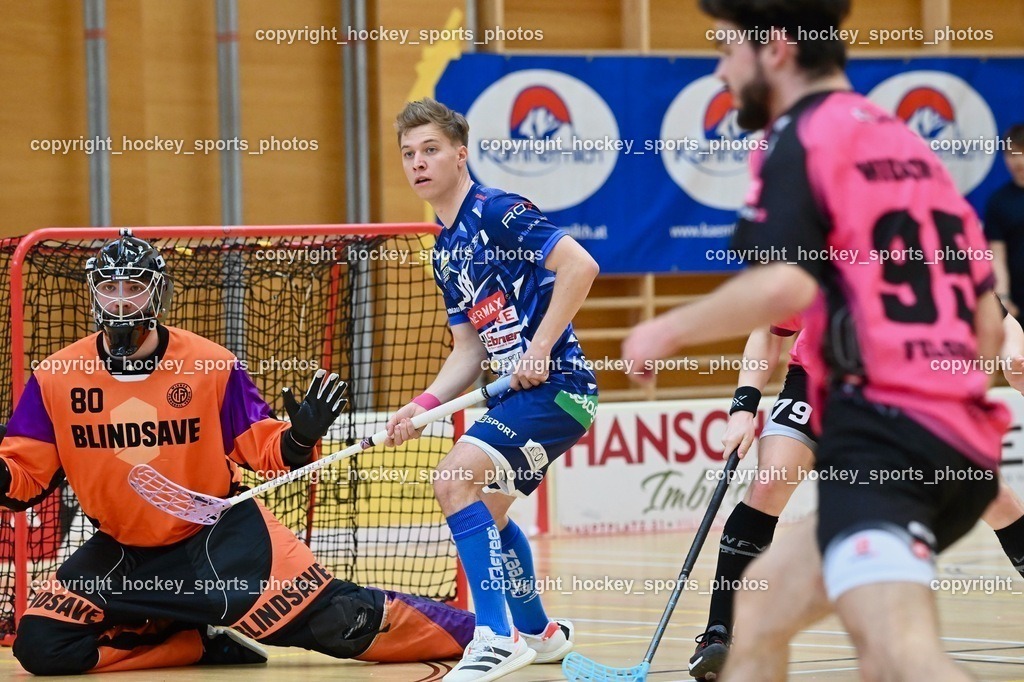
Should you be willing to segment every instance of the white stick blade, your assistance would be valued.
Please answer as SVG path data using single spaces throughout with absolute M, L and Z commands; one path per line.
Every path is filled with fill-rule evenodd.
M 171 481 L 147 464 L 139 464 L 131 469 L 128 479 L 129 485 L 148 502 L 166 513 L 190 522 L 205 525 L 214 525 L 223 512 L 231 506 L 226 500 L 192 491 Z

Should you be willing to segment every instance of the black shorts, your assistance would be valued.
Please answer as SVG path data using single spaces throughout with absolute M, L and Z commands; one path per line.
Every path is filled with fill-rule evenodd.
M 793 364 L 789 367 L 783 388 L 771 409 L 769 419 L 761 433 L 760 437 L 780 435 L 796 439 L 813 451 L 816 449 L 817 441 L 810 424 L 812 409 L 807 400 L 807 375 L 802 366 Z
M 265 639 L 298 618 L 334 581 L 332 574 L 319 564 L 310 549 L 259 503 L 251 499 L 230 509 L 215 525 L 202 526 L 197 534 L 170 546 L 148 547 L 129 547 L 100 531 L 75 551 L 57 570 L 54 578 L 35 585 L 38 593 L 27 613 L 50 618 L 57 600 L 46 600 L 46 593 L 68 591 L 101 609 L 106 624 L 136 623 L 156 618 L 195 624 L 232 625 L 254 639 Z M 381 606 L 379 616 L 383 615 L 383 597 L 376 595 L 361 595 Z M 273 619 L 263 617 L 267 603 L 273 607 Z M 350 592 L 365 592 L 365 588 L 345 583 Z
M 896 526 L 925 543 L 935 552 L 941 552 L 970 530 L 996 495 L 998 488 L 997 472 L 978 466 L 896 408 L 870 403 L 855 389 L 833 392 L 824 415 L 822 435 L 816 462 L 819 504 L 817 533 L 819 545 L 823 554 L 832 542 L 865 528 Z

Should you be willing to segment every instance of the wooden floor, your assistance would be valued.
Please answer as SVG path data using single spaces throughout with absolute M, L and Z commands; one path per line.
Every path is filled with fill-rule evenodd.
M 544 598 L 549 614 L 571 618 L 578 628 L 577 650 L 603 664 L 628 667 L 640 662 L 668 596 L 644 589 L 643 580 L 675 578 L 691 537 L 680 533 L 534 541 L 540 569 L 552 576 L 562 576 L 561 586 L 553 580 Z M 944 647 L 978 679 L 989 681 L 1024 680 L 1024 582 L 1014 573 L 989 528 L 980 524 L 969 536 L 942 556 L 939 579 L 987 578 L 993 582 L 963 594 L 938 593 L 944 626 Z M 440 679 L 452 664 L 370 665 L 337 661 L 328 657 L 299 650 L 273 648 L 268 666 L 256 668 L 199 668 L 117 673 L 107 676 L 119 682 L 183 680 L 268 682 L 280 680 L 327 681 L 394 680 L 422 682 Z M 712 577 L 716 558 L 717 534 L 712 534 L 694 574 L 701 591 L 684 593 L 649 678 L 661 682 L 687 680 L 686 663 L 693 650 L 693 639 L 704 628 L 708 599 L 707 586 Z M 791 651 L 790 676 L 796 680 L 858 680 L 853 647 L 834 619 L 828 619 L 797 639 Z M 527 682 L 563 680 L 558 665 L 532 666 L 506 679 Z M 31 677 L 20 668 L 7 648 L 0 651 L 0 680 L 16 680 Z M 627 590 L 628 583 L 605 584 L 605 580 L 637 581 Z

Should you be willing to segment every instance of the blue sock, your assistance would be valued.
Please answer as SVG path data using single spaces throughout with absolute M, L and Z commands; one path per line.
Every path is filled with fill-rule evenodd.
M 519 631 L 528 634 L 540 634 L 547 626 L 549 621 L 541 602 L 540 595 L 536 587 L 536 577 L 531 549 L 528 539 L 518 526 L 510 519 L 507 526 L 501 531 L 502 555 L 508 588 L 505 596 L 515 624 Z
M 510 636 L 511 629 L 506 610 L 504 590 L 504 572 L 493 567 L 501 566 L 501 538 L 492 516 L 483 502 L 478 501 L 447 518 L 473 597 L 477 626 L 487 626 L 498 636 Z

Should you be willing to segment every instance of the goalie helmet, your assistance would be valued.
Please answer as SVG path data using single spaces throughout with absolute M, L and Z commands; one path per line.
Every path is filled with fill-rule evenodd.
M 129 229 L 123 229 L 119 238 L 102 246 L 97 255 L 86 262 L 86 269 L 94 318 L 98 327 L 105 335 L 112 356 L 125 357 L 136 353 L 151 332 L 156 328 L 159 317 L 169 308 L 173 285 L 165 270 L 165 262 L 158 250 L 144 240 L 134 237 Z

